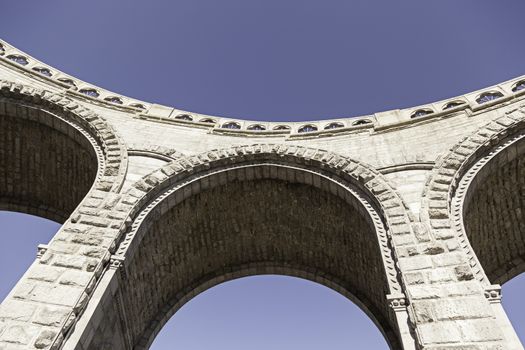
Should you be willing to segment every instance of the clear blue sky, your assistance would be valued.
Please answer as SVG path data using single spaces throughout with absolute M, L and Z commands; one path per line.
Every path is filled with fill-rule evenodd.
M 525 3 L 521 0 L 497 1 L 478 0 L 406 1 L 371 0 L 355 1 L 333 0 L 201 0 L 167 1 L 103 0 L 83 1 L 58 0 L 45 2 L 14 1 L 3 4 L 0 37 L 55 67 L 89 82 L 129 96 L 203 113 L 261 120 L 302 120 L 361 115 L 389 109 L 408 107 L 458 95 L 525 74 L 525 47 L 523 43 Z M 266 349 L 348 349 L 352 348 L 385 349 L 384 342 L 376 335 L 367 335 L 377 331 L 350 302 L 324 287 L 300 280 L 280 277 L 257 277 L 235 281 L 216 287 L 192 300 L 169 323 L 155 345 L 155 349 Z M 4 240 L 0 248 L 0 299 L 4 296 L 34 257 L 37 242 L 48 241 L 57 225 L 26 217 L 1 213 L 0 232 Z M 525 339 L 525 309 L 518 296 L 525 291 L 524 277 L 509 282 L 505 288 L 504 304 Z M 358 346 L 352 331 L 362 336 L 363 341 L 372 340 L 380 343 Z

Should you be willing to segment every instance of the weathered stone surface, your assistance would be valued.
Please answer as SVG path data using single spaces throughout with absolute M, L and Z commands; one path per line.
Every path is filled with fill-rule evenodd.
M 67 316 L 71 311 L 70 309 L 65 307 L 49 306 L 43 306 L 40 310 L 36 315 L 33 321 L 34 323 L 50 327 L 57 327 L 61 325 L 65 321 Z
M 505 98 L 491 103 L 490 109 L 475 102 L 479 93 L 463 95 L 464 107 L 448 115 L 444 101 L 432 105 L 436 113 L 423 121 L 413 118 L 413 109 L 377 113 L 361 125 L 348 118 L 336 121 L 346 127 L 324 130 L 329 121 L 312 122 L 317 132 L 299 132 L 301 125 L 282 123 L 291 129 L 274 132 L 275 123 L 262 123 L 265 132 L 250 130 L 251 122 L 238 120 L 239 130 L 220 128 L 231 119 L 213 117 L 214 123 L 201 123 L 203 116 L 189 112 L 194 121 L 180 121 L 175 117 L 184 111 L 146 103 L 139 110 L 125 97 L 121 106 L 104 100 L 110 93 L 101 89 L 99 98 L 85 97 L 57 81 L 51 83 L 0 58 L 0 208 L 38 215 L 65 223 L 48 246 L 39 247 L 38 259 L 0 308 L 0 349 L 61 349 L 64 339 L 83 339 L 86 343 L 68 345 L 84 349 L 146 349 L 171 312 L 202 290 L 229 279 L 261 273 L 282 273 L 315 280 L 358 300 L 375 319 L 393 349 L 478 350 L 522 349 L 512 332 L 499 303 L 499 287 L 490 283 L 502 283 L 525 269 L 523 224 L 524 214 L 525 144 L 520 137 L 525 128 L 524 95 L 511 92 L 516 81 L 498 85 Z M 85 329 L 74 326 L 82 318 Z
M 16 300 L 10 300 L 3 302 L 0 306 L 0 312 L 3 318 L 14 320 L 26 322 L 30 320 L 35 312 L 37 306 L 30 303 L 25 302 Z
M 48 330 L 43 330 L 39 335 L 36 340 L 34 344 L 35 348 L 40 349 L 45 349 L 49 347 L 54 339 L 57 333 L 56 331 Z
M 38 333 L 38 327 L 27 324 L 20 325 L 16 325 L 8 326 L 0 337 L 0 341 L 10 344 L 19 345 L 28 345 L 31 341 Z

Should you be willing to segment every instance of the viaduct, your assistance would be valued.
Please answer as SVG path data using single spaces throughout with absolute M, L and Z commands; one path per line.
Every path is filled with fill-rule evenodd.
M 34 214 L 63 224 L 49 244 L 39 246 L 34 262 L 0 306 L 0 349 L 132 350 L 148 349 L 159 330 L 184 303 L 203 291 L 222 282 L 249 275 L 278 274 L 307 278 L 336 290 L 361 307 L 376 324 L 392 349 L 524 350 L 501 304 L 501 285 L 525 270 L 525 76 L 458 97 L 417 107 L 357 117 L 307 122 L 259 122 L 205 115 L 132 99 L 89 84 L 55 69 L 0 40 L 0 209 Z

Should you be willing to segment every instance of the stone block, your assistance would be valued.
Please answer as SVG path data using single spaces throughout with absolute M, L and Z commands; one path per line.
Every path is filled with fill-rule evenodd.
M 21 321 L 25 322 L 29 321 L 35 312 L 36 307 L 33 303 L 23 301 L 15 300 L 5 300 L 0 306 L 0 317 L 3 318 L 17 321 Z
M 419 270 L 432 268 L 432 261 L 430 257 L 428 256 L 413 256 L 415 257 L 401 258 L 399 260 L 399 264 L 402 271 L 406 271 L 406 272 L 414 270 Z
M 463 340 L 467 342 L 497 341 L 503 339 L 503 335 L 495 319 L 491 318 L 485 319 L 475 319 L 459 321 L 458 322 L 459 329 L 461 330 Z
M 55 282 L 64 271 L 64 269 L 59 267 L 55 267 L 42 264 L 33 264 L 29 270 L 27 275 L 28 279 L 40 281 L 51 282 Z
M 56 285 L 36 285 L 33 289 L 28 296 L 31 300 L 42 303 L 47 304 L 51 304 L 67 306 L 74 306 L 79 299 L 82 293 L 82 289 L 70 286 Z
M 87 258 L 83 256 L 77 255 L 61 255 L 57 254 L 53 257 L 52 261 L 52 265 L 56 266 L 61 267 L 76 269 L 83 269 L 87 263 Z
M 33 323 L 38 324 L 45 326 L 52 327 L 58 327 L 62 325 L 66 321 L 67 317 L 71 311 L 71 309 L 66 307 L 51 306 L 42 306 L 38 313 L 35 316 Z
M 80 287 L 86 287 L 93 275 L 90 272 L 71 270 L 67 270 L 60 279 L 59 283 L 64 285 L 68 285 Z
M 455 281 L 455 275 L 453 270 L 449 268 L 434 268 L 428 272 L 428 277 L 430 282 L 433 283 L 445 283 Z
M 443 294 L 441 289 L 439 286 L 425 285 L 407 285 L 408 294 L 410 298 L 415 300 L 420 299 L 429 299 L 440 298 Z
M 34 346 L 37 349 L 45 349 L 51 346 L 53 341 L 57 334 L 57 331 L 53 330 L 49 330 L 47 329 L 40 332 L 40 333 L 35 341 Z
M 461 265 L 454 268 L 458 281 L 465 281 L 472 280 L 474 277 L 471 268 L 467 265 Z
M 74 234 L 72 238 L 71 237 L 71 242 L 79 244 L 93 246 L 97 246 L 102 244 L 103 240 L 101 237 L 95 235 L 89 234 Z
M 425 282 L 424 274 L 420 272 L 410 272 L 412 273 L 408 273 L 404 274 L 406 282 L 410 285 L 417 284 L 424 284 Z
M 461 342 L 462 338 L 462 334 L 460 330 L 459 326 L 456 321 L 439 321 L 441 322 L 426 323 L 418 325 L 418 334 L 423 345 L 437 344 Z
M 435 266 L 440 267 L 459 265 L 465 263 L 466 261 L 465 257 L 463 253 L 444 253 L 446 254 L 441 254 L 433 256 L 432 259 Z
M 39 331 L 39 327 L 26 324 L 21 324 L 17 325 L 8 326 L 4 333 L 0 337 L 0 342 L 5 342 L 17 345 L 28 345 L 32 341 Z
M 466 298 L 446 298 L 434 301 L 434 314 L 438 320 L 457 320 L 479 318 L 484 318 L 494 316 L 488 302 L 482 297 L 468 297 Z

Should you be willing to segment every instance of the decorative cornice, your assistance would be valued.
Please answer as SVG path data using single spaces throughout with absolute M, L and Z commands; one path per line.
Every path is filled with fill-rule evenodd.
M 408 301 L 406 298 L 405 294 L 401 293 L 402 294 L 391 294 L 387 295 L 387 300 L 389 304 L 389 307 L 395 312 L 402 312 L 407 310 Z
M 485 292 L 484 294 L 488 301 L 492 304 L 497 303 L 501 303 L 502 296 L 501 291 L 501 286 L 499 285 L 491 285 L 486 288 L 485 287 Z
M 400 128 L 434 120 L 450 117 L 464 113 L 471 115 L 483 110 L 512 103 L 516 99 L 522 99 L 525 93 L 525 89 L 517 89 L 525 80 L 525 76 L 519 77 L 492 87 L 472 92 L 468 94 L 433 103 L 400 110 L 396 110 L 358 117 L 350 117 L 313 121 L 272 123 L 206 115 L 153 104 L 126 97 L 89 84 L 49 66 L 4 42 L 0 41 L 0 45 L 3 49 L 0 55 L 0 63 L 9 69 L 20 72 L 25 76 L 52 85 L 56 88 L 66 89 L 66 92 L 70 97 L 91 103 L 102 105 L 106 108 L 121 110 L 133 113 L 136 117 L 150 120 L 170 123 L 174 122 L 189 127 L 209 129 L 213 133 L 254 137 L 272 137 L 284 135 L 294 139 L 305 139 L 343 134 L 370 128 L 377 132 Z M 224 124 L 231 122 L 238 123 L 240 134 L 235 130 L 223 129 Z M 300 133 L 305 124 L 314 126 L 310 132 Z M 495 98 L 488 100 L 480 98 L 488 94 L 494 94 Z M 264 129 L 251 129 L 255 125 L 265 125 Z M 87 90 L 94 91 L 93 96 L 81 92 Z M 24 58 L 19 62 L 12 60 L 14 56 Z M 288 130 L 274 130 L 280 126 L 286 126 Z M 181 115 L 189 116 L 185 119 L 177 118 Z M 332 128 L 327 126 L 332 124 L 337 127 Z M 370 124 L 360 124 L 368 121 Z

